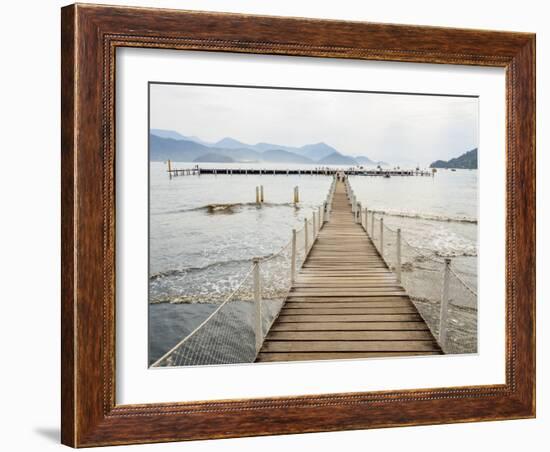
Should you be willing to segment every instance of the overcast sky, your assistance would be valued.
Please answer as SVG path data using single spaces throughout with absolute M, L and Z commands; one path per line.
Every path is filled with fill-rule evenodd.
M 476 147 L 478 143 L 478 99 L 441 96 L 405 95 L 247 88 L 153 84 L 150 87 L 150 128 L 175 130 L 183 135 L 195 136 L 212 143 L 228 136 L 246 143 L 268 142 L 282 145 L 299 146 L 312 143 L 325 142 L 344 154 L 353 156 L 364 155 L 374 160 L 383 160 L 392 164 L 405 163 L 428 164 L 437 159 L 449 159 Z

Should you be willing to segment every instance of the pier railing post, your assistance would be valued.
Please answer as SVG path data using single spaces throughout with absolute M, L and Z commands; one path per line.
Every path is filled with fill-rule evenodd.
M 443 279 L 441 299 L 440 314 L 439 337 L 439 344 L 445 353 L 447 333 L 448 304 L 449 296 L 450 267 L 451 262 L 451 258 L 445 258 L 443 273 Z
M 363 226 L 365 231 L 367 231 L 368 223 L 368 210 L 366 206 L 364 209 L 364 226 Z
M 291 261 L 291 285 L 295 282 L 296 270 L 296 244 L 297 246 L 296 239 L 296 229 L 292 229 L 292 240 Z
M 256 186 L 256 204 L 259 205 L 260 203 L 260 195 L 259 188 L 260 187 Z
M 371 239 L 374 239 L 374 235 L 375 217 L 375 212 L 373 211 L 371 211 Z
M 260 185 L 260 202 L 263 203 L 264 203 L 264 189 L 263 185 Z
M 401 284 L 401 229 L 399 228 L 397 229 L 396 244 L 396 268 L 397 282 Z
M 380 220 L 380 253 L 382 257 L 383 259 L 384 257 L 384 251 L 383 230 L 383 217 L 381 217 Z
M 262 316 L 262 310 L 260 270 L 260 258 L 254 258 L 253 261 L 254 268 L 253 275 L 254 297 L 254 324 L 255 338 L 256 352 L 260 352 L 259 351 L 262 345 L 263 339 Z
M 312 218 L 312 242 L 314 242 L 316 237 L 317 232 L 316 229 L 317 226 L 316 215 L 315 211 L 313 211 Z
M 308 222 L 307 218 L 304 218 L 304 226 L 305 244 L 305 251 L 304 260 L 307 255 L 309 246 L 308 245 Z
M 319 233 L 321 229 L 323 224 L 322 213 L 323 212 L 320 205 L 319 207 L 318 205 L 318 233 Z

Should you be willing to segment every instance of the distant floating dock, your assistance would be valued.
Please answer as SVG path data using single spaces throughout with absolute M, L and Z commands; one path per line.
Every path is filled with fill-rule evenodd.
M 207 174 L 222 175 L 320 175 L 331 176 L 338 173 L 347 175 L 387 177 L 398 176 L 432 176 L 433 172 L 422 170 L 402 170 L 398 169 L 388 170 L 347 169 L 329 168 L 294 169 L 240 168 L 203 168 L 199 167 L 180 169 L 171 168 L 171 163 L 169 163 L 167 172 L 172 176 L 182 176 Z

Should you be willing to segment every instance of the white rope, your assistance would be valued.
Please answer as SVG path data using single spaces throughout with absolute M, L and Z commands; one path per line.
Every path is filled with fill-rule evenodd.
M 264 257 L 260 258 L 260 261 L 263 262 L 267 262 L 283 253 L 283 252 L 287 247 L 291 245 L 292 241 L 292 238 L 291 240 L 281 247 L 278 251 Z
M 204 321 L 189 334 L 185 337 L 177 344 L 154 363 L 153 363 L 151 367 L 156 367 L 159 363 L 165 359 L 180 347 L 188 340 L 193 336 L 205 325 L 227 304 L 238 291 L 251 274 L 257 264 L 253 264 L 248 272 L 233 292 L 227 297 L 225 301 L 220 304 Z
M 216 309 L 189 334 L 186 336 L 161 357 L 152 364 L 152 367 L 157 367 L 166 360 L 169 359 L 172 354 L 176 354 L 177 358 L 178 353 L 189 340 L 194 337 L 210 323 L 233 298 L 238 291 L 242 288 L 244 284 L 249 278 L 257 265 L 268 262 L 284 253 L 292 244 L 292 238 L 278 250 L 271 254 L 261 258 L 258 264 L 253 264 L 237 286 L 221 304 Z M 305 233 L 305 225 L 295 233 L 300 234 L 303 230 Z M 306 221 L 308 227 L 313 225 L 312 219 Z M 290 283 L 286 289 L 287 295 L 291 288 Z M 304 261 L 307 256 L 307 249 L 304 255 Z M 194 354 L 191 359 L 195 359 Z M 271 320 L 271 324 L 275 320 Z M 277 314 L 275 318 L 279 315 Z
M 280 255 L 285 249 L 291 245 L 292 241 L 292 239 L 290 239 L 286 244 L 282 246 L 279 250 L 264 257 L 260 258 L 261 262 L 266 262 Z M 302 226 L 299 230 L 295 230 L 297 235 L 302 232 L 305 228 L 305 226 Z M 312 219 L 311 219 L 307 221 L 308 225 L 313 225 Z
M 396 234 L 397 232 L 398 231 L 391 228 L 384 223 L 384 225 L 383 225 L 388 231 Z
M 450 272 L 454 275 L 461 284 L 476 297 L 477 297 L 477 292 L 472 288 L 455 272 L 452 267 L 449 267 Z
M 408 246 L 416 254 L 424 259 L 430 260 L 437 263 L 442 264 L 444 264 L 444 260 L 440 259 L 437 258 L 429 254 L 423 253 L 421 249 L 412 245 L 406 240 L 402 237 L 402 243 Z

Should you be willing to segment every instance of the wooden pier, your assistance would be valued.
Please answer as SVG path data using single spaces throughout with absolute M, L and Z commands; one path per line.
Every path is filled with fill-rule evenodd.
M 246 168 L 205 168 L 197 167 L 179 169 L 173 168 L 171 162 L 168 162 L 168 172 L 170 176 L 211 175 L 315 175 L 332 176 L 339 173 L 348 175 L 388 177 L 397 176 L 431 176 L 434 174 L 430 171 L 418 170 L 384 169 L 380 170 L 355 168 L 345 169 L 322 167 L 306 169 L 305 168 L 299 169 L 294 168 L 290 169 Z
M 441 354 L 441 349 L 429 329 L 395 275 L 388 267 L 361 225 L 355 223 L 343 181 L 337 181 L 330 219 L 322 228 L 292 286 L 281 312 L 269 331 L 257 356 L 258 362 L 305 360 L 340 359 Z

